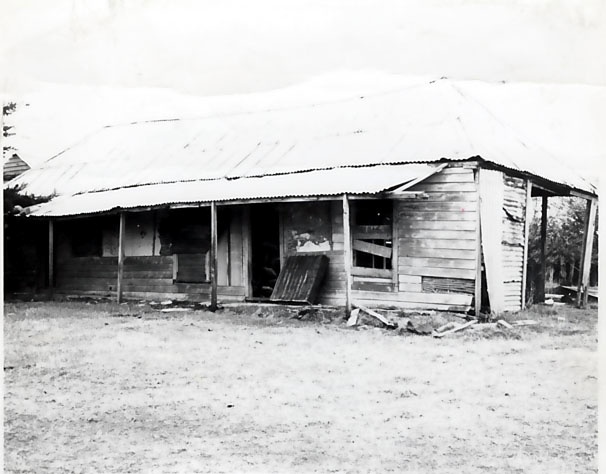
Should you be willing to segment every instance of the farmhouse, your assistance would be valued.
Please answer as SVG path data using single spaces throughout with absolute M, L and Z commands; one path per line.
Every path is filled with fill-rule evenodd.
M 54 292 L 111 295 L 121 298 L 166 298 L 211 301 L 297 300 L 296 293 L 307 287 L 309 297 L 321 303 L 350 306 L 354 304 L 462 311 L 486 309 L 496 312 L 520 310 L 524 305 L 530 198 L 543 197 L 543 230 L 548 196 L 577 196 L 588 199 L 587 226 L 581 287 L 587 286 L 597 194 L 592 185 L 556 159 L 520 135 L 473 96 L 473 84 L 440 80 L 344 99 L 228 113 L 209 113 L 206 117 L 166 119 L 107 126 L 8 183 L 32 195 L 54 195 L 49 202 L 31 207 L 27 219 L 48 220 L 48 280 Z

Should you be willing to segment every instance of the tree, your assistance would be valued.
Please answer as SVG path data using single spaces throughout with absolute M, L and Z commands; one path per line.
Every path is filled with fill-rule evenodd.
M 564 284 L 576 286 L 580 269 L 581 255 L 585 229 L 586 199 L 573 198 L 550 198 L 547 227 L 546 256 L 546 266 L 549 271 L 553 271 L 554 281 Z M 527 293 L 530 297 L 534 292 L 535 282 L 540 270 L 540 232 L 541 220 L 540 205 L 534 205 L 535 212 L 531 221 L 529 231 L 528 279 Z M 598 227 L 596 222 L 591 264 L 592 264 L 591 279 L 595 284 L 597 276 L 598 246 L 597 231 Z
M 5 104 L 3 102 L 2 113 L 3 118 L 2 123 L 3 145 L 3 159 L 10 150 L 15 150 L 15 148 L 9 145 L 5 145 L 4 142 L 8 137 L 15 135 L 15 133 L 10 131 L 14 126 L 5 124 L 5 118 L 15 112 L 17 105 L 15 102 L 9 102 Z

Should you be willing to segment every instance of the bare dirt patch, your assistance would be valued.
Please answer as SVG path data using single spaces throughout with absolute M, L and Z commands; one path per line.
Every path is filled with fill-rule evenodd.
M 306 318 L 252 309 L 225 309 L 215 314 L 204 311 L 161 313 L 147 305 L 100 303 L 46 303 L 5 304 L 5 472 L 467 472 L 525 472 L 574 473 L 597 472 L 597 341 L 596 330 L 597 312 L 562 308 L 552 314 L 534 310 L 513 317 L 541 320 L 539 325 L 520 328 L 496 336 L 483 329 L 471 329 L 440 339 L 369 327 L 349 329 L 339 316 L 311 314 Z

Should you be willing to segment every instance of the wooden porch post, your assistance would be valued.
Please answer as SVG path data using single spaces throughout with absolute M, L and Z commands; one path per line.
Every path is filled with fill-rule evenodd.
M 119 215 L 119 224 L 118 247 L 118 263 L 117 286 L 117 301 L 119 305 L 122 301 L 123 285 L 124 260 L 125 256 L 124 247 L 125 217 L 125 213 L 121 212 Z
M 587 200 L 587 206 L 585 218 L 585 226 L 581 258 L 577 296 L 577 306 L 583 308 L 587 306 L 589 281 L 593 243 L 597 206 L 597 199 L 592 198 Z
M 352 307 L 351 291 L 352 285 L 352 275 L 351 271 L 352 261 L 352 245 L 351 240 L 350 217 L 349 201 L 347 196 L 345 193 L 342 198 L 343 212 L 343 221 L 344 243 L 344 263 L 346 280 L 345 283 L 346 286 L 345 291 L 345 301 L 346 317 L 349 318 Z
M 243 210 L 242 215 L 243 248 L 243 277 L 242 275 L 245 292 L 245 297 L 248 298 L 252 297 L 251 266 L 251 231 L 250 227 L 251 223 L 250 216 L 250 205 L 246 205 Z
M 536 302 L 541 303 L 545 301 L 545 288 L 546 266 L 546 255 L 547 233 L 547 222 L 548 202 L 548 198 L 545 194 L 542 198 L 541 228 L 540 231 L 540 268 L 537 289 Z
M 211 290 L 211 294 L 210 311 L 217 311 L 217 263 L 218 265 L 217 256 L 217 212 L 216 201 L 211 201 L 211 236 L 210 259 L 210 268 Z
M 474 179 L 477 191 L 477 198 L 476 215 L 477 219 L 476 236 L 476 270 L 474 294 L 474 312 L 476 317 L 480 318 L 481 307 L 482 285 L 482 251 L 481 228 L 481 196 L 479 182 L 480 168 L 474 170 Z
M 532 182 L 529 180 L 526 181 L 526 206 L 525 211 L 524 234 L 524 242 L 523 265 L 521 296 L 521 309 L 526 309 L 526 294 L 527 276 L 528 256 L 529 234 L 531 216 L 530 211 L 532 204 Z
M 48 224 L 48 285 L 50 296 L 52 297 L 54 289 L 54 221 L 51 219 L 49 219 Z

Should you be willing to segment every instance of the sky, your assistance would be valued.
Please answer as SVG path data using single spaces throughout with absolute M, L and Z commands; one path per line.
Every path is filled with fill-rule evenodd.
M 572 154 L 578 144 L 583 152 L 574 157 L 586 173 L 592 173 L 605 157 L 606 144 L 599 131 L 606 128 L 606 54 L 606 5 L 602 0 L 289 0 L 225 1 L 183 0 L 53 0 L 4 0 L 0 24 L 0 88 L 4 100 L 18 100 L 20 110 L 9 118 L 17 135 L 12 139 L 25 160 L 35 163 L 46 159 L 85 135 L 108 123 L 209 112 L 208 97 L 220 95 L 233 102 L 246 101 L 241 94 L 255 94 L 262 102 L 265 92 L 277 89 L 294 96 L 321 92 L 342 93 L 342 88 L 371 87 L 368 77 L 387 84 L 391 75 L 439 77 L 521 85 L 509 88 L 512 96 L 485 97 L 501 112 L 548 147 Z

